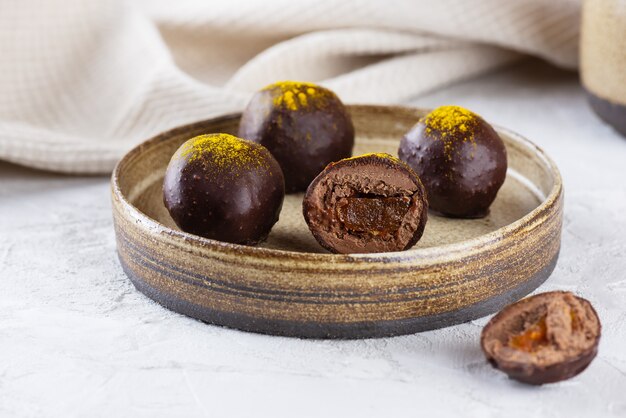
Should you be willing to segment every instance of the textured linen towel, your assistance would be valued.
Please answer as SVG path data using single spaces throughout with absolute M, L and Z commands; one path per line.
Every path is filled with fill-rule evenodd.
M 243 109 L 251 93 L 267 84 L 280 79 L 314 80 L 336 91 L 345 102 L 389 103 L 402 101 L 430 89 L 485 72 L 513 61 L 522 54 L 536 55 L 560 66 L 574 68 L 577 64 L 580 4 L 577 0 L 323 0 L 176 1 L 160 1 L 13 0 L 1 0 L 0 5 L 0 158 L 32 167 L 72 173 L 104 173 L 110 171 L 123 153 L 135 144 L 167 128 Z

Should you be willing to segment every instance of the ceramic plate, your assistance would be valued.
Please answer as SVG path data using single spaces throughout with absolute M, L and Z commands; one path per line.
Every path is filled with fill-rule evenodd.
M 176 227 L 162 203 L 162 182 L 167 163 L 174 152 L 184 141 L 199 134 L 215 132 L 236 133 L 239 115 L 231 115 L 178 128 L 160 135 L 136 147 L 119 162 L 112 177 L 113 212 L 119 257 L 124 270 L 137 289 L 167 308 L 209 323 L 267 334 L 317 338 L 361 338 L 399 335 L 448 326 L 487 315 L 528 294 L 548 278 L 554 267 L 559 253 L 562 218 L 562 183 L 557 167 L 538 147 L 520 136 L 502 128 L 496 128 L 507 146 L 509 166 L 506 180 L 486 218 L 472 220 L 450 219 L 430 214 L 423 237 L 413 249 L 394 253 L 338 255 L 328 253 L 317 244 L 306 226 L 301 209 L 302 194 L 287 196 L 278 222 L 266 242 L 258 247 L 249 247 L 210 240 L 182 232 Z M 413 108 L 373 106 L 349 106 L 357 133 L 354 155 L 370 152 L 387 152 L 396 156 L 400 137 L 427 111 Z

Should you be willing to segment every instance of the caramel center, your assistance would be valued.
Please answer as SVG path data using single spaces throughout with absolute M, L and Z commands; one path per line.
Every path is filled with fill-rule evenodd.
M 510 336 L 507 345 L 512 348 L 529 353 L 535 352 L 544 346 L 548 345 L 549 343 L 547 332 L 547 319 L 548 315 L 546 314 L 539 318 L 539 320 L 523 331 L 517 334 Z M 580 321 L 573 309 L 566 309 L 564 313 L 566 318 L 570 319 L 570 332 L 577 331 L 580 326 Z
M 546 321 L 546 316 L 543 316 L 534 324 L 521 333 L 509 337 L 508 347 L 509 346 L 518 350 L 530 353 L 535 351 L 540 347 L 548 343 Z
M 404 197 L 364 196 L 366 197 L 351 197 L 340 199 L 337 203 L 336 209 L 338 219 L 348 231 L 366 233 L 376 236 L 381 235 L 385 235 L 396 232 L 399 228 L 410 206 L 410 198 Z

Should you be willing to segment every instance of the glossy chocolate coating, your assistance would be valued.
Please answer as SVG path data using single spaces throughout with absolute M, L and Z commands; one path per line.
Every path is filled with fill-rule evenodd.
M 445 216 L 467 218 L 478 218 L 488 215 L 489 209 L 506 177 L 507 165 L 506 149 L 501 139 L 492 127 L 478 115 L 456 106 L 444 106 L 435 110 L 423 118 L 402 137 L 398 153 L 400 158 L 413 168 L 422 181 L 427 191 L 430 208 Z
M 278 220 L 284 197 L 284 180 L 280 167 L 267 149 L 255 143 L 224 134 L 211 134 L 193 138 L 186 142 L 176 151 L 167 168 L 163 188 L 164 203 L 175 223 L 184 231 L 207 238 L 238 244 L 254 245 L 266 238 L 272 227 Z
M 369 154 L 362 156 L 345 159 L 329 165 L 323 172 L 318 175 L 308 188 L 303 201 L 303 213 L 310 230 L 320 245 L 332 252 L 339 253 L 369 253 L 405 250 L 413 246 L 421 237 L 426 223 L 428 206 L 425 195 L 425 191 L 419 179 L 410 167 L 396 158 L 386 154 Z
M 256 142 L 266 147 L 278 161 L 284 173 L 287 194 L 306 190 L 311 181 L 330 163 L 351 156 L 354 140 L 354 128 L 349 114 L 339 98 L 331 91 L 315 84 L 287 81 L 273 84 L 256 93 L 247 106 L 242 115 L 238 136 Z
M 582 372 L 596 356 L 601 333 L 601 325 L 597 314 L 589 302 L 568 292 L 555 291 L 535 295 L 508 306 L 490 320 L 483 330 L 481 337 L 481 346 L 488 360 L 493 366 L 509 375 L 510 378 L 529 384 L 538 385 L 557 382 L 571 378 Z

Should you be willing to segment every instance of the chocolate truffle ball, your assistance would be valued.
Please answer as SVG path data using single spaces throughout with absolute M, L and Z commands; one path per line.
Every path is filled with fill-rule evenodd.
M 199 136 L 186 141 L 174 154 L 166 170 L 163 188 L 164 203 L 175 223 L 184 231 L 208 238 L 238 244 L 253 245 L 265 239 L 273 226 L 278 220 L 284 197 L 284 180 L 280 167 L 268 150 L 258 144 L 225 134 L 212 134 Z
M 311 181 L 322 171 L 327 164 L 350 156 L 354 142 L 354 129 L 350 116 L 341 101 L 332 91 L 311 83 L 284 81 L 267 86 L 253 96 L 243 113 L 239 128 L 239 136 L 258 143 L 266 147 L 278 161 L 284 173 L 287 194 L 306 190 Z
M 601 332 L 601 326 L 598 316 L 589 302 L 568 292 L 555 291 L 536 295 L 522 300 L 506 307 L 489 322 L 482 331 L 481 340 L 482 349 L 490 363 L 495 367 L 508 374 L 510 378 L 529 384 L 539 385 L 568 379 L 582 372 L 596 356 Z
M 387 154 L 367 154 L 329 164 L 323 172 L 317 176 L 308 188 L 303 201 L 303 213 L 310 230 L 321 246 L 335 253 L 369 253 L 405 250 L 413 246 L 421 237 L 426 223 L 428 206 L 424 189 L 418 177 L 405 163 Z
M 500 137 L 491 126 L 478 115 L 466 109 L 456 106 L 444 106 L 436 109 L 424 117 L 402 138 L 398 153 L 400 158 L 412 167 L 423 182 L 427 192 L 430 208 L 445 216 L 465 218 L 475 218 L 484 217 L 489 213 L 489 209 L 505 179 L 507 168 L 507 156 L 505 147 Z

